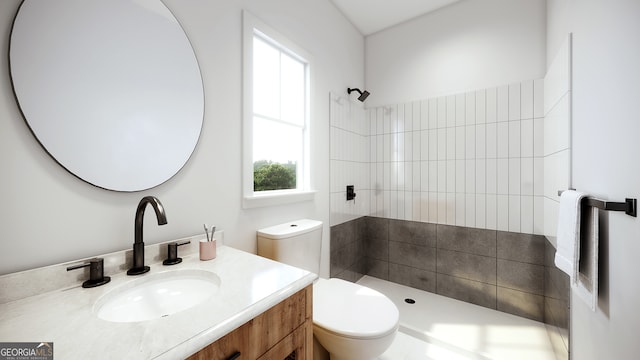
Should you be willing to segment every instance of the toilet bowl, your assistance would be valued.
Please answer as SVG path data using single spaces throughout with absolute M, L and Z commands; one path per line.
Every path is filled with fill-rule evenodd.
M 313 284 L 313 325 L 315 338 L 329 353 L 332 360 L 367 360 L 372 359 L 383 353 L 391 345 L 399 327 L 399 312 L 395 304 L 384 295 L 372 289 L 340 279 L 320 279 Z M 322 231 L 322 222 L 313 220 L 302 219 L 288 223 L 273 226 L 258 231 L 258 255 L 308 270 L 319 274 Z
M 329 352 L 332 360 L 365 360 L 372 359 L 381 354 L 390 346 L 394 339 L 399 326 L 399 313 L 397 307 L 384 295 L 372 289 L 357 284 L 334 278 L 334 279 L 318 279 L 314 285 L 313 292 L 313 322 L 314 334 L 319 343 Z

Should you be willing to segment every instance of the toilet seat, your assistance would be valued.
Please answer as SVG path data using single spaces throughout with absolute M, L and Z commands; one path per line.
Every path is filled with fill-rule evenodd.
M 343 337 L 362 339 L 373 339 L 386 336 L 398 330 L 399 314 L 397 307 L 386 296 L 375 290 L 351 282 L 335 279 L 318 279 L 313 288 L 313 318 L 314 326 L 318 326 L 327 331 Z

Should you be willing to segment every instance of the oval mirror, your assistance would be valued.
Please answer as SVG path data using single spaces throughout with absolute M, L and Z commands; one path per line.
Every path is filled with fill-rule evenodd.
M 189 159 L 198 141 L 202 127 L 204 108 L 203 84 L 195 54 L 183 30 L 176 19 L 160 0 L 58 0 L 54 1 L 26 0 L 20 6 L 13 25 L 9 50 L 10 72 L 15 95 L 26 122 L 37 139 L 51 156 L 72 174 L 98 187 L 120 191 L 137 191 L 151 188 L 165 182 L 179 171 Z

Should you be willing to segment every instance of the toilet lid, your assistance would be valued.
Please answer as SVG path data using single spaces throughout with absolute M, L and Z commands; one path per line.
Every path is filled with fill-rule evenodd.
M 327 330 L 344 336 L 362 338 L 373 338 L 383 336 L 395 330 L 399 321 L 399 312 L 394 303 L 378 291 L 353 283 L 338 279 L 318 279 L 313 288 L 313 323 Z

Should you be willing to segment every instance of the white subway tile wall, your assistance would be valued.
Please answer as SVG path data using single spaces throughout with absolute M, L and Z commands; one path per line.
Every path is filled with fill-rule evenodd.
M 370 215 L 390 218 L 537 234 L 543 234 L 544 213 L 543 108 L 542 80 L 530 80 L 504 86 L 367 110 L 368 117 L 373 120 L 380 116 L 405 126 L 371 127 L 371 139 L 381 137 L 389 141 L 371 141 L 371 151 L 379 156 L 371 156 L 370 203 Z M 404 139 L 404 146 L 396 146 L 398 139 Z
M 390 153 L 383 153 L 382 135 L 379 137 L 373 134 L 383 134 L 385 129 L 391 134 L 391 127 L 383 128 L 384 124 L 381 116 L 378 122 L 377 113 L 367 114 L 360 102 L 350 101 L 347 97 L 330 94 L 330 200 L 331 212 L 330 221 L 332 226 L 352 220 L 370 213 L 370 172 L 379 170 L 371 164 L 391 163 Z M 356 196 L 355 200 L 346 201 L 346 185 L 354 185 Z M 396 132 L 401 128 L 395 127 Z
M 335 225 L 365 215 L 543 235 L 545 211 L 545 161 L 543 80 L 539 79 L 447 96 L 363 110 L 360 106 L 336 95 L 331 96 L 331 224 Z M 357 195 L 355 202 L 346 200 L 345 186 L 354 184 Z

